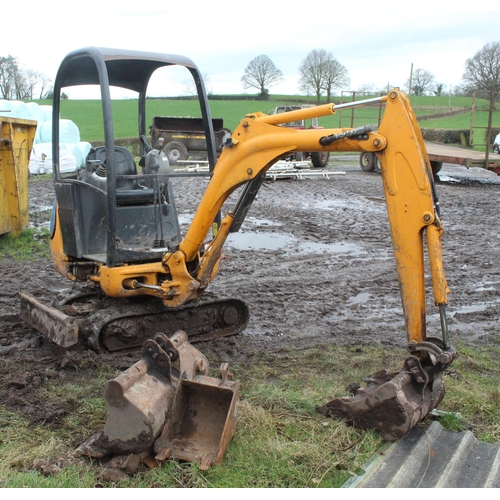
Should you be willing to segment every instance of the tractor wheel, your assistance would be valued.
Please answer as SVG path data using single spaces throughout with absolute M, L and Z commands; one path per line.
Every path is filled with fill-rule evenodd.
M 373 153 L 364 151 L 366 152 L 361 153 L 360 158 L 360 166 L 363 171 L 368 172 L 373 172 L 375 169 L 375 156 Z
M 431 161 L 431 167 L 433 175 L 435 175 L 440 172 L 443 162 Z
M 310 154 L 311 160 L 313 167 L 320 168 L 326 167 L 328 163 L 330 153 L 328 152 L 311 152 Z
M 183 143 L 176 141 L 171 141 L 164 147 L 163 151 L 167 157 L 171 165 L 176 164 L 180 161 L 187 160 L 188 156 L 188 151 L 186 147 Z

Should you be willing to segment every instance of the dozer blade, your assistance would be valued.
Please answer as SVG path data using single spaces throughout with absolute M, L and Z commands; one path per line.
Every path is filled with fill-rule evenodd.
M 29 294 L 21 292 L 20 297 L 21 301 L 20 318 L 41 333 L 51 341 L 63 347 L 70 347 L 78 342 L 78 337 L 79 329 L 76 318 L 69 316 L 50 306 L 39 301 Z
M 382 369 L 366 379 L 368 387 L 356 389 L 353 397 L 336 398 L 316 410 L 328 417 L 344 420 L 358 428 L 375 430 L 387 441 L 394 441 L 402 437 L 442 401 L 446 392 L 442 378 L 442 369 L 431 370 L 431 376 L 422 366 L 418 358 L 410 355 L 404 362 L 403 370 L 399 372 L 388 372 Z
M 99 459 L 108 455 L 138 454 L 154 450 L 158 462 L 171 458 L 198 462 L 203 470 L 221 461 L 226 449 L 234 434 L 239 396 L 239 382 L 228 381 L 229 371 L 226 363 L 221 367 L 222 379 L 208 377 L 209 364 L 205 356 L 189 343 L 185 332 L 178 331 L 170 339 L 163 334 L 156 334 L 154 339 L 144 342 L 142 359 L 116 378 L 108 382 L 105 389 L 105 398 L 107 406 L 107 420 L 103 429 L 83 443 L 76 451 L 83 455 Z

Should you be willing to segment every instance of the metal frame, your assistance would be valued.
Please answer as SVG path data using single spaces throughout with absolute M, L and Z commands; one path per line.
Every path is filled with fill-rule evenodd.
M 189 70 L 194 80 L 198 94 L 205 134 L 207 138 L 207 149 L 210 173 L 214 168 L 217 160 L 212 121 L 208 100 L 201 73 L 191 60 L 182 56 L 148 52 L 128 51 L 107 48 L 87 47 L 69 53 L 61 64 L 55 80 L 54 89 L 52 131 L 52 142 L 53 174 L 55 183 L 75 183 L 79 181 L 61 177 L 59 166 L 59 125 L 61 90 L 66 87 L 81 85 L 100 85 L 106 151 L 106 164 L 108 168 L 107 187 L 108 234 L 107 239 L 107 256 L 106 265 L 113 268 L 118 261 L 115 243 L 116 229 L 116 177 L 114 159 L 114 133 L 110 91 L 110 85 L 138 92 L 138 122 L 139 136 L 146 134 L 146 94 L 148 84 L 153 73 L 161 67 L 174 65 L 183 66 Z

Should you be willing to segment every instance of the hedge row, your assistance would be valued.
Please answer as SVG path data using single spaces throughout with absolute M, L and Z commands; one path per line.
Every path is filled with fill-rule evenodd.
M 450 130 L 444 129 L 422 128 L 421 129 L 424 139 L 431 142 L 437 142 L 447 144 L 457 144 L 463 146 L 470 146 L 470 130 Z M 491 133 L 490 144 L 492 144 L 495 138 L 500 132 L 500 128 L 492 128 Z M 475 134 L 475 143 L 478 143 L 478 138 Z

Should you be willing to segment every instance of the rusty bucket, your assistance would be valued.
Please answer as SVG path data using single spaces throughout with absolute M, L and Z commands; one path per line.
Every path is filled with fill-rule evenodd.
M 239 381 L 230 381 L 228 364 L 221 365 L 221 379 L 208 377 L 209 363 L 205 356 L 187 341 L 187 335 L 179 330 L 170 338 L 161 333 L 144 343 L 141 360 L 114 379 L 108 382 L 105 389 L 105 398 L 107 406 L 107 419 L 103 429 L 83 443 L 77 450 L 82 455 L 98 458 L 110 455 L 137 454 L 155 450 L 158 462 L 171 458 L 199 462 L 201 468 L 206 469 L 220 462 L 235 431 L 239 393 Z
M 441 402 L 445 394 L 445 388 L 442 378 L 443 367 L 438 366 L 426 371 L 427 366 L 423 366 L 418 358 L 411 356 L 405 360 L 403 368 L 400 372 L 389 372 L 381 370 L 366 378 L 367 387 L 356 389 L 353 396 L 336 398 L 322 406 L 317 407 L 317 411 L 328 417 L 344 420 L 348 423 L 362 429 L 372 429 L 379 433 L 385 441 L 395 441 L 403 436 Z
M 220 463 L 235 431 L 237 416 L 237 407 L 239 400 L 239 381 L 229 381 L 228 364 L 222 364 L 221 369 L 221 379 L 214 378 L 199 374 L 190 376 L 186 373 L 187 377 L 181 380 L 173 407 L 173 411 L 168 415 L 161 435 L 155 443 L 154 448 L 157 460 L 162 461 L 172 458 L 200 463 L 200 468 L 204 470 Z

